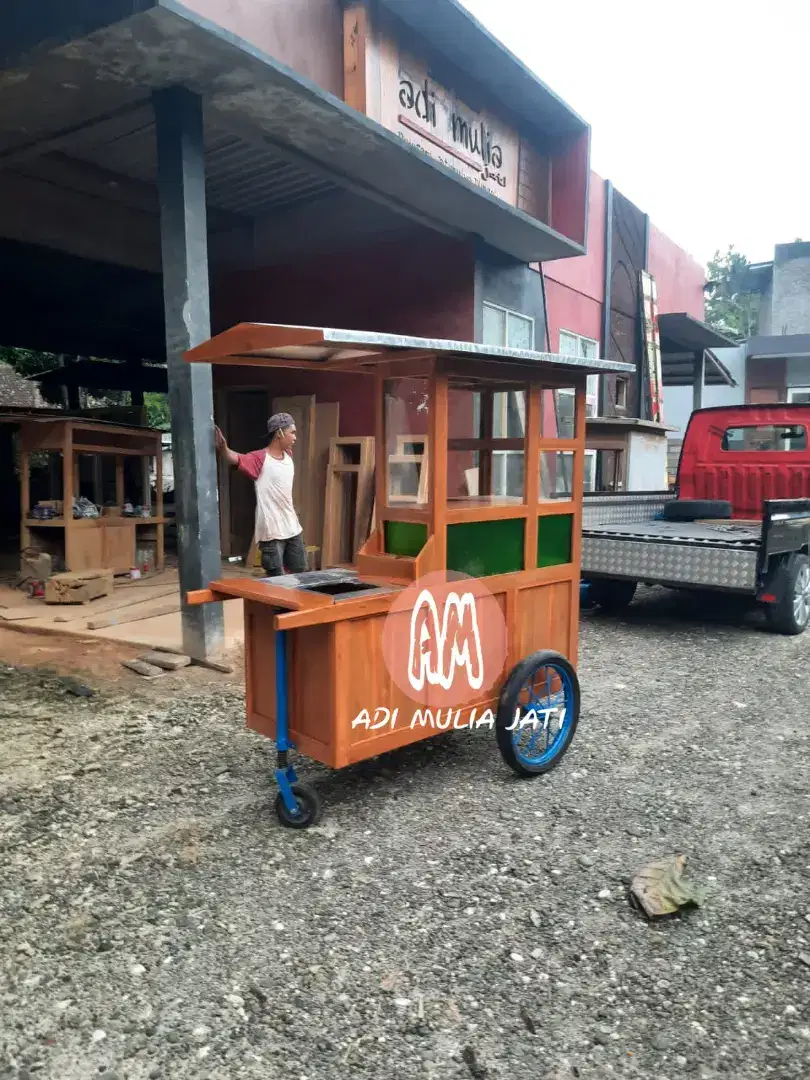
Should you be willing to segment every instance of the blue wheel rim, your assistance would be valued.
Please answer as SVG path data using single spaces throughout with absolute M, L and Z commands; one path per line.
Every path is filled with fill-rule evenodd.
M 575 717 L 575 695 L 572 681 L 568 670 L 552 661 L 536 668 L 522 686 L 517 697 L 517 707 L 521 715 L 522 725 L 513 718 L 514 729 L 511 733 L 515 755 L 519 762 L 531 769 L 544 766 L 558 755 L 565 745 Z

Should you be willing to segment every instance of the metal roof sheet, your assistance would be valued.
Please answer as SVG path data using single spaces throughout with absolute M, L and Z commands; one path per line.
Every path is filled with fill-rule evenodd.
M 389 359 L 404 351 L 410 356 L 461 356 L 471 359 L 499 360 L 531 364 L 543 364 L 562 369 L 590 372 L 633 373 L 635 369 L 633 365 L 597 359 L 588 360 L 575 356 L 493 346 L 470 342 L 341 329 L 293 326 L 277 324 L 242 323 L 216 336 L 185 354 L 187 362 L 214 362 L 240 359 L 257 363 L 263 359 L 274 360 L 308 361 L 315 366 L 326 361 L 357 359 L 358 363 Z

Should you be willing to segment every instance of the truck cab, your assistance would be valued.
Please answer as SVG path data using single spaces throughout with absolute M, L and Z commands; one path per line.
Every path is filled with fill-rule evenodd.
M 810 405 L 775 404 L 771 405 L 744 405 L 703 409 L 692 414 L 683 441 L 676 482 L 677 495 L 680 500 L 720 500 L 731 503 L 731 517 L 740 520 L 761 520 L 766 502 L 771 500 L 810 498 Z

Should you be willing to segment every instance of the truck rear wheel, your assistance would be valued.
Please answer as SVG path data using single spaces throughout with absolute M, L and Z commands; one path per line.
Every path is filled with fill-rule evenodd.
M 607 613 L 617 613 L 626 609 L 633 600 L 637 587 L 637 582 L 617 579 L 592 579 L 590 583 L 589 595 L 593 603 Z
M 664 504 L 664 520 L 688 522 L 704 519 L 717 519 L 726 520 L 732 518 L 732 507 L 730 502 L 722 500 L 694 499 L 678 499 Z
M 796 635 L 804 632 L 810 621 L 810 559 L 804 554 L 792 553 L 782 562 L 773 578 L 773 587 L 778 598 L 777 602 L 766 607 L 767 618 L 772 629 L 777 632 L 789 635 Z

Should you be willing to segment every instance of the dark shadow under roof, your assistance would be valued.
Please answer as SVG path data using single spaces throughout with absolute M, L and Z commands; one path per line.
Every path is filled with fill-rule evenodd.
M 704 380 L 705 385 L 715 385 L 737 386 L 736 381 L 726 367 L 711 350 L 719 348 L 736 348 L 738 344 L 706 324 L 686 313 L 661 313 L 658 320 L 661 346 L 662 368 L 662 378 L 664 386 L 691 386 L 694 382 L 694 355 L 702 351 L 706 353 Z
M 668 352 L 677 353 L 696 352 L 700 350 L 736 347 L 738 343 L 687 313 L 665 313 L 658 316 L 662 355 Z

